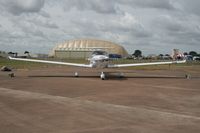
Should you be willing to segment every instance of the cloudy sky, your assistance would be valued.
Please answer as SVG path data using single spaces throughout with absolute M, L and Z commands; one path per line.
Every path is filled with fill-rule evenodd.
M 85 38 L 106 40 L 121 44 L 131 53 L 138 49 L 142 50 L 144 54 L 158 53 L 171 53 L 172 48 L 177 48 L 183 51 L 189 51 L 194 50 L 200 53 L 200 0 L 0 0 L 0 50 L 22 52 L 27 50 L 33 53 L 47 53 L 58 43 L 64 42 L 66 40 Z

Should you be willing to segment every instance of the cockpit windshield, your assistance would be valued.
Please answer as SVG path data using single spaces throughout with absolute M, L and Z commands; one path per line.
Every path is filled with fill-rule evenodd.
M 107 55 L 107 52 L 105 51 L 95 51 L 91 54 L 94 55 Z

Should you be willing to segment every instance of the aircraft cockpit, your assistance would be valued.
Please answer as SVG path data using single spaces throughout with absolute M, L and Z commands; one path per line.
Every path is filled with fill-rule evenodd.
M 95 55 L 103 55 L 107 56 L 109 54 L 105 51 L 95 51 L 91 54 L 94 56 Z

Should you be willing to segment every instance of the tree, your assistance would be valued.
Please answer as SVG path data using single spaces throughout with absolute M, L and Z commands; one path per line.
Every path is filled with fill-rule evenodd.
M 29 54 L 29 52 L 27 51 L 25 51 L 24 54 Z
M 191 51 L 190 50 L 189 55 L 196 56 L 198 55 L 197 52 L 193 51 Z
M 9 55 L 13 55 L 13 52 L 8 52 Z
M 132 54 L 136 57 L 142 57 L 142 51 L 138 50 L 135 50 L 134 54 Z
M 182 53 L 185 55 L 188 55 L 188 53 L 186 52 Z
M 14 57 L 15 55 L 15 53 L 10 51 L 9 53 L 8 51 L 8 55 Z
M 158 57 L 159 59 L 163 59 L 164 57 L 164 55 L 163 54 L 159 54 Z

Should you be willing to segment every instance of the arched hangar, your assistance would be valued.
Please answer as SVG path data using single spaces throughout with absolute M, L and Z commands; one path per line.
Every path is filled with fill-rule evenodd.
M 64 59 L 65 58 L 75 59 L 79 59 L 84 58 L 84 59 L 90 57 L 91 53 L 94 51 L 98 50 L 102 50 L 107 52 L 110 54 L 114 54 L 119 55 L 122 57 L 126 57 L 128 54 L 126 50 L 121 46 L 117 44 L 107 41 L 99 40 L 85 39 L 82 39 L 78 40 L 73 40 L 67 41 L 63 43 L 56 45 L 51 52 L 50 55 L 52 57 Z

